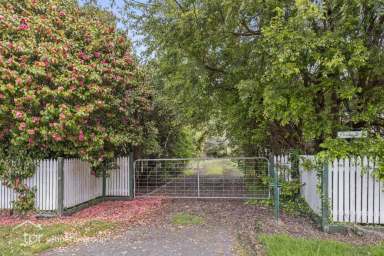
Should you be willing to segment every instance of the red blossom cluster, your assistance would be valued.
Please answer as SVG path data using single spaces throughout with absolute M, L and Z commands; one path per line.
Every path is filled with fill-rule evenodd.
M 143 75 L 136 65 L 131 53 L 131 45 L 125 34 L 117 30 L 114 23 L 108 21 L 111 14 L 100 10 L 81 7 L 74 1 L 51 0 L 43 1 L 26 1 L 12 0 L 0 3 L 0 119 L 0 141 L 4 147 L 19 147 L 49 155 L 75 156 L 90 161 L 96 172 L 99 172 L 98 166 L 124 152 L 132 145 L 138 144 L 143 138 L 146 124 L 141 122 L 141 116 L 151 109 L 150 91 L 143 81 Z

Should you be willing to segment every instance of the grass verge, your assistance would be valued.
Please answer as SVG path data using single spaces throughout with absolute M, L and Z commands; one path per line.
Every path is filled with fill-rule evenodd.
M 198 225 L 203 224 L 204 221 L 202 217 L 195 215 L 194 215 L 187 213 L 176 213 L 172 218 L 172 223 L 176 225 Z
M 384 245 L 376 246 L 356 246 L 349 244 L 335 241 L 319 240 L 299 238 L 294 238 L 287 235 L 261 235 L 259 238 L 268 256 L 363 256 L 367 255 L 374 256 L 384 255 Z
M 0 255 L 5 256 L 18 255 L 23 256 L 34 255 L 43 251 L 57 247 L 61 247 L 67 245 L 78 242 L 85 239 L 99 235 L 101 233 L 118 226 L 114 223 L 102 221 L 90 221 L 79 224 L 65 224 L 35 225 L 31 223 L 26 223 L 25 225 L 7 226 L 0 226 Z

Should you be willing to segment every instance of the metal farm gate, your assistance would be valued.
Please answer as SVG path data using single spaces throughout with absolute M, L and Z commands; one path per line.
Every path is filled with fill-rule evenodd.
M 270 199 L 271 193 L 268 180 L 270 176 L 270 163 L 268 159 L 263 157 L 240 157 L 238 158 L 230 158 L 210 159 L 206 158 L 186 159 L 142 159 L 136 160 L 134 164 L 135 176 L 135 197 L 156 197 L 161 196 L 175 198 L 228 198 L 251 199 Z

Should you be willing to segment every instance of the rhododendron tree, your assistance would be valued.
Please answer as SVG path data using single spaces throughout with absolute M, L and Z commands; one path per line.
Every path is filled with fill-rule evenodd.
M 79 157 L 90 162 L 94 173 L 98 174 L 109 165 L 112 159 L 118 155 L 127 153 L 131 146 L 139 144 L 148 128 L 141 117 L 151 110 L 150 91 L 144 82 L 144 72 L 137 67 L 131 53 L 131 44 L 123 31 L 118 31 L 111 14 L 93 7 L 80 7 L 75 0 L 12 0 L 0 3 L 0 137 L 2 160 L 0 175 L 3 182 L 17 190 L 26 187 L 18 180 L 33 176 L 33 168 L 6 168 L 5 160 L 20 159 L 24 160 L 39 157 Z

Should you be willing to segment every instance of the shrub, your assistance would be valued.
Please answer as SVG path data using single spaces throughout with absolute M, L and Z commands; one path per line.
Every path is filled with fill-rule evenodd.
M 141 120 L 141 115 L 150 110 L 150 91 L 144 82 L 144 72 L 137 67 L 131 53 L 131 44 L 125 33 L 116 29 L 114 17 L 109 13 L 90 6 L 80 7 L 76 0 L 48 0 L 44 1 L 30 0 L 11 0 L 0 3 L 0 119 L 0 131 L 1 153 L 11 161 L 25 153 L 34 157 L 76 156 L 90 162 L 96 175 L 100 174 L 102 170 L 116 155 L 126 153 L 132 145 L 137 145 L 142 139 L 146 126 Z M 32 176 L 33 172 L 19 170 L 17 176 L 14 172 L 2 171 L 0 178 L 8 185 L 15 187 L 16 180 Z M 6 167 L 3 160 L 1 170 Z

